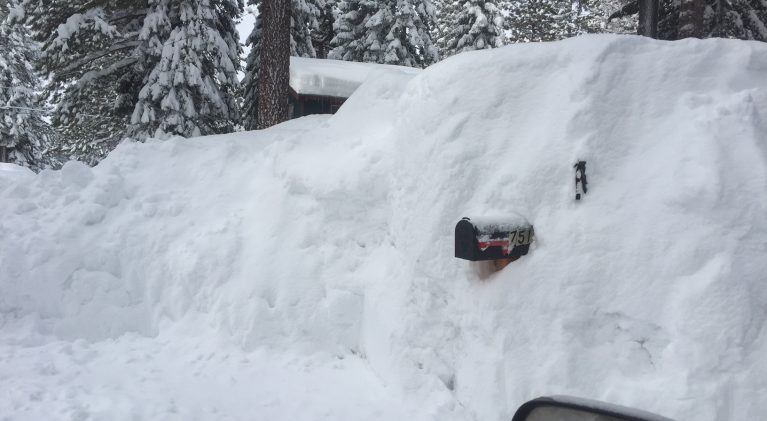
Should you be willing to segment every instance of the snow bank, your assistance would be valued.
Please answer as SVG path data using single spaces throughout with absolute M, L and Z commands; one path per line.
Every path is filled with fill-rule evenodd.
M 643 409 L 681 420 L 757 419 L 767 410 L 766 249 L 767 224 L 767 45 L 727 40 L 660 42 L 633 37 L 599 36 L 458 55 L 415 75 L 387 71 L 364 83 L 335 116 L 298 119 L 266 131 L 143 144 L 124 144 L 94 169 L 76 163 L 15 182 L 0 178 L 0 378 L 12 393 L 0 394 L 0 411 L 16 419 L 34 419 L 24 408 L 35 408 L 60 419 L 244 419 L 263 414 L 266 419 L 446 419 L 508 420 L 519 403 L 540 395 L 575 395 Z M 485 280 L 466 262 L 453 258 L 453 226 L 462 216 L 519 214 L 535 226 L 536 240 L 530 254 Z M 581 202 L 574 202 L 573 163 L 588 161 L 589 192 Z M 262 398 L 245 406 L 254 391 Z
M 8 163 L 0 162 L 0 181 L 3 181 L 4 183 L 8 183 L 30 177 L 34 175 L 33 171 L 29 169 L 12 163 Z

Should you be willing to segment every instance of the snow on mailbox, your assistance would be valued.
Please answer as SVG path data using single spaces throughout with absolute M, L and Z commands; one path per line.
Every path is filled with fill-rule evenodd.
M 455 257 L 472 261 L 479 261 L 490 260 L 511 262 L 528 253 L 530 245 L 533 240 L 534 234 L 533 226 L 528 223 L 524 218 L 518 215 L 511 215 L 505 218 L 492 217 L 462 218 L 455 227 Z

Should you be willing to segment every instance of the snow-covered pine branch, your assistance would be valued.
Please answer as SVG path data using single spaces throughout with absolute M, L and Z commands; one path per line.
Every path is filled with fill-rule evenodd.
M 242 11 L 242 2 L 235 0 L 149 0 L 150 8 L 139 36 L 148 61 L 153 64 L 149 73 L 145 78 L 131 117 L 130 136 L 141 139 L 152 136 L 163 137 L 175 135 L 188 136 L 231 132 L 239 121 L 240 114 L 235 95 L 238 85 L 237 73 L 240 67 L 239 58 L 240 48 L 234 20 Z
M 49 157 L 44 155 L 53 140 L 53 131 L 43 119 L 38 106 L 39 79 L 33 71 L 32 62 L 36 59 L 37 47 L 31 41 L 27 30 L 21 22 L 24 16 L 23 9 L 14 1 L 6 1 L 0 5 L 0 50 L 4 51 L 0 58 L 0 162 L 10 162 L 36 170 L 43 168 L 52 163 Z
M 47 89 L 50 102 L 56 105 L 51 121 L 61 134 L 60 150 L 70 157 L 94 164 L 124 138 L 132 106 L 136 99 L 145 70 L 144 56 L 137 41 L 138 33 L 146 16 L 147 0 L 124 0 L 119 2 L 104 0 L 26 0 L 26 22 L 30 25 L 34 38 L 42 44 L 42 53 L 37 65 L 42 72 L 50 77 Z
M 435 8 L 430 0 L 344 0 L 339 3 L 339 16 L 335 23 L 336 35 L 331 44 L 333 48 L 327 57 L 343 60 L 401 65 L 415 67 L 425 67 L 438 60 L 438 53 L 431 37 L 431 29 L 435 23 Z
M 243 115 L 243 126 L 249 130 L 255 129 L 257 125 L 258 97 L 258 74 L 260 62 L 260 45 L 262 26 L 261 12 L 257 14 L 253 30 L 244 42 L 249 46 L 250 50 L 246 59 L 245 70 L 245 75 L 242 81 L 243 93 L 243 103 L 242 107 Z M 255 7 L 260 7 L 259 0 L 250 0 L 249 4 Z
M 601 0 L 597 0 L 588 4 L 579 0 L 513 0 L 504 4 L 507 14 L 506 25 L 509 41 L 513 43 L 526 42 L 555 41 L 586 33 L 601 32 L 601 19 L 594 20 L 591 13 L 598 10 Z M 593 11 L 587 8 L 592 7 Z
M 440 49 L 444 55 L 449 56 L 466 51 L 500 47 L 507 42 L 504 32 L 504 18 L 498 0 L 470 0 L 466 1 L 450 0 L 444 0 L 441 5 L 439 24 L 441 38 L 437 41 Z

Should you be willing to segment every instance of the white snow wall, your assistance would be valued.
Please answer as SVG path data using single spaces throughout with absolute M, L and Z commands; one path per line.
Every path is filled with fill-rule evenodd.
M 436 420 L 461 413 L 479 420 L 508 420 L 519 403 L 542 394 L 570 394 L 634 406 L 684 420 L 758 420 L 767 410 L 767 290 L 767 46 L 761 43 L 723 40 L 661 42 L 633 37 L 601 36 L 462 54 L 435 65 L 417 76 L 387 72 L 372 76 L 332 119 L 306 118 L 260 132 L 143 144 L 124 144 L 93 170 L 73 162 L 60 171 L 0 181 L 0 324 L 5 339 L 34 344 L 56 339 L 99 341 L 133 332 L 153 337 L 180 330 L 189 335 L 221 335 L 246 347 L 301 348 L 309 352 L 363 355 L 385 382 L 408 393 L 429 397 Z M 480 281 L 468 263 L 453 258 L 453 227 L 461 216 L 518 212 L 534 224 L 537 237 L 532 253 L 488 279 Z M 573 164 L 578 160 L 588 161 L 589 192 L 581 203 L 573 202 Z

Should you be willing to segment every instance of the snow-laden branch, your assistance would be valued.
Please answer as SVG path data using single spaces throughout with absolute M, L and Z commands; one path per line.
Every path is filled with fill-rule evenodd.
M 90 71 L 84 74 L 77 83 L 75 87 L 77 89 L 81 88 L 92 81 L 112 74 L 118 70 L 131 65 L 138 61 L 138 57 L 132 56 L 119 61 L 103 69 Z
M 68 76 L 70 74 L 78 71 L 86 64 L 104 57 L 117 51 L 131 48 L 135 48 L 140 45 L 140 41 L 133 40 L 131 41 L 126 41 L 122 43 L 115 44 L 104 50 L 89 54 L 83 57 L 78 59 L 61 70 L 57 75 L 59 78 Z

